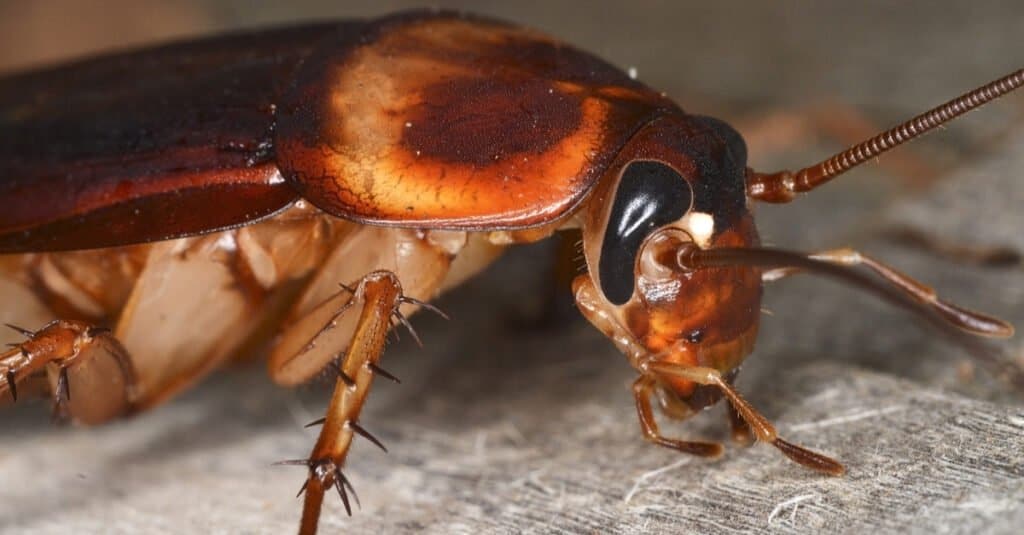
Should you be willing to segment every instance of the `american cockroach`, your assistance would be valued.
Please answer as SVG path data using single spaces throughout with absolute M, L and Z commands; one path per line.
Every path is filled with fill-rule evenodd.
M 750 207 L 755 201 L 785 203 L 896 146 L 1024 85 L 1024 70 L 1017 70 L 810 167 L 767 174 L 748 168 L 743 137 L 721 120 L 687 113 L 671 100 L 602 60 L 542 34 L 494 20 L 443 12 L 410 12 L 373 20 L 352 20 L 228 35 L 104 56 L 0 80 L 0 238 L 3 274 L 4 317 L 25 339 L 0 354 L 0 393 L 12 401 L 32 393 L 52 394 L 55 415 L 89 425 L 150 409 L 251 348 L 269 346 L 269 374 L 282 386 L 298 385 L 328 369 L 338 380 L 313 450 L 295 463 L 308 469 L 300 533 L 315 533 L 325 492 L 336 489 L 349 514 L 351 485 L 341 470 L 356 434 L 384 447 L 358 420 L 374 376 L 395 379 L 379 365 L 386 335 L 419 308 L 441 313 L 428 301 L 487 266 L 506 246 L 545 239 L 560 230 L 579 229 L 587 270 L 571 283 L 575 302 L 584 316 L 620 349 L 638 373 L 633 389 L 642 435 L 656 444 L 706 458 L 722 454 L 722 444 L 671 439 L 660 432 L 653 415 L 652 396 L 669 418 L 684 419 L 725 397 L 735 439 L 770 443 L 793 461 L 826 475 L 843 475 L 841 463 L 782 439 L 770 422 L 735 390 L 733 382 L 757 335 L 763 282 L 803 271 L 835 277 L 919 314 L 1016 384 L 1024 384 L 1024 374 L 966 335 L 1008 337 L 1014 329 L 1003 321 L 945 302 L 930 288 L 866 255 L 846 249 L 804 254 L 761 246 Z M 182 325 L 201 325 L 183 337 Z

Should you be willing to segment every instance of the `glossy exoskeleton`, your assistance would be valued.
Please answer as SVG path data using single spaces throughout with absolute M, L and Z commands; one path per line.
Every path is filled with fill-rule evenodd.
M 336 487 L 348 511 L 350 484 L 340 469 L 356 433 L 380 444 L 357 420 L 374 376 L 392 377 L 378 366 L 387 331 L 437 295 L 484 268 L 507 245 L 540 240 L 562 229 L 580 229 L 587 268 L 571 285 L 580 311 L 622 351 L 639 374 L 633 388 L 643 436 L 656 444 L 703 456 L 720 455 L 721 444 L 665 438 L 653 418 L 652 396 L 670 417 L 685 418 L 725 397 L 736 439 L 766 441 L 803 466 L 834 476 L 844 473 L 839 462 L 781 439 L 769 422 L 731 386 L 757 335 L 763 281 L 806 270 L 836 276 L 913 310 L 947 331 L 1002 338 L 1013 333 L 1009 324 L 943 302 L 929 288 L 851 249 L 804 255 L 761 247 L 749 206 L 753 201 L 786 202 L 894 146 L 1024 84 L 1024 71 L 1014 72 L 810 168 L 767 174 L 748 168 L 743 137 L 720 120 L 692 114 L 604 61 L 537 32 L 491 20 L 449 13 L 411 12 L 375 20 L 335 22 L 224 36 L 99 57 L 0 80 L 0 268 L 1 320 L 17 326 L 18 341 L 0 355 L 0 395 L 10 398 L 50 392 L 58 415 L 91 425 L 153 407 L 233 358 L 268 345 L 270 375 L 283 386 L 300 384 L 328 368 L 339 378 L 311 455 L 293 463 L 309 468 L 300 533 L 315 533 L 325 490 Z M 1019 382 L 1019 370 L 1001 369 Z M 184 324 L 202 326 L 181 335 Z

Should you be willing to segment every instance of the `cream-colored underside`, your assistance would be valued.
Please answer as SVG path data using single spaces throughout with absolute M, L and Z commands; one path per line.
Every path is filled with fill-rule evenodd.
M 308 380 L 347 347 L 357 314 L 345 314 L 319 336 L 348 296 L 340 285 L 355 285 L 364 274 L 383 269 L 397 273 L 405 295 L 426 301 L 477 273 L 502 251 L 483 234 L 370 227 L 335 219 L 301 203 L 285 212 L 259 224 L 205 236 L 93 251 L 27 254 L 0 258 L 0 321 L 33 329 L 64 315 L 111 327 L 129 352 L 138 376 L 136 402 L 141 409 L 157 404 L 228 361 L 253 356 L 270 347 L 270 376 L 287 386 Z M 71 384 L 76 396 L 110 396 L 101 388 L 88 391 Z M 0 335 L 0 342 L 17 342 L 22 337 L 11 330 Z M 103 420 L 117 414 L 76 415 L 87 421 Z M 415 308 L 406 304 L 403 313 L 413 313 Z M 97 354 L 96 363 L 110 357 Z

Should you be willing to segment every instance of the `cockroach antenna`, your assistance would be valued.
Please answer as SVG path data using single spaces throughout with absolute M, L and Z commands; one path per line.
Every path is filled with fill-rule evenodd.
M 913 139 L 993 100 L 1024 86 L 1024 68 L 975 89 L 911 119 L 895 127 L 834 155 L 818 163 L 795 172 L 787 170 L 770 173 L 761 173 L 747 168 L 746 187 L 748 196 L 759 201 L 774 203 L 785 203 L 794 199 L 796 194 L 811 190 L 857 166 L 897 146 Z

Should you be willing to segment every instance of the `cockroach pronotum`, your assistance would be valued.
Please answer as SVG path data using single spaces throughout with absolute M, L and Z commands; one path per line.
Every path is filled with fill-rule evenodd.
M 638 373 L 633 390 L 643 438 L 662 446 L 707 458 L 722 454 L 722 444 L 671 439 L 661 434 L 653 416 L 652 396 L 667 416 L 682 420 L 725 397 L 735 439 L 766 442 L 802 466 L 834 477 L 845 473 L 841 463 L 787 441 L 732 385 L 757 335 L 763 282 L 803 271 L 836 277 L 919 314 L 1018 385 L 1024 374 L 969 336 L 1009 337 L 1011 325 L 942 300 L 930 288 L 866 255 L 847 249 L 805 255 L 761 246 L 750 208 L 754 201 L 783 203 L 916 136 L 1024 85 L 1024 70 L 1017 70 L 808 168 L 764 174 L 747 167 L 744 139 L 722 120 L 687 113 L 668 98 L 594 56 L 531 30 L 488 19 L 443 12 L 410 12 L 373 20 L 344 21 L 229 35 L 104 56 L 0 79 L 0 244 L 4 316 L 25 339 L 0 353 L 0 394 L 12 401 L 31 393 L 52 395 L 56 416 L 91 425 L 146 410 L 166 400 L 249 348 L 269 345 L 269 374 L 282 386 L 298 385 L 327 370 L 338 378 L 313 451 L 292 463 L 308 468 L 300 533 L 315 533 L 325 492 L 336 488 L 349 515 L 351 486 L 341 469 L 356 434 L 381 445 L 358 421 L 374 376 L 394 379 L 379 363 L 387 333 L 418 309 L 437 311 L 428 301 L 487 266 L 506 246 L 540 240 L 560 230 L 579 229 L 587 269 L 571 283 L 575 301 L 582 314 L 621 350 Z

